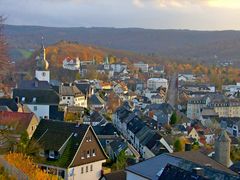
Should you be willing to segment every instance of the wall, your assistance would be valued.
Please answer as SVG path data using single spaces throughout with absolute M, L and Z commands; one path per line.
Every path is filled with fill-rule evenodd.
M 68 169 L 68 180 L 97 180 L 101 177 L 102 165 L 105 161 L 96 161 L 98 162 L 91 163 Z M 73 170 L 73 176 L 69 176 Z M 88 172 L 86 172 L 86 168 L 88 165 Z M 92 171 L 91 171 L 90 167 L 92 164 Z M 82 170 L 83 168 L 83 172 L 82 174 Z
M 49 105 L 37 105 L 36 104 L 34 105 L 30 104 L 32 105 L 27 104 L 28 108 L 34 113 L 35 113 L 37 117 L 41 119 L 42 118 L 47 117 L 45 116 L 49 117 Z M 35 112 L 34 107 L 36 106 L 37 108 L 37 109 Z
M 128 171 L 126 171 L 127 175 L 126 180 L 146 180 L 148 179 L 143 177 Z

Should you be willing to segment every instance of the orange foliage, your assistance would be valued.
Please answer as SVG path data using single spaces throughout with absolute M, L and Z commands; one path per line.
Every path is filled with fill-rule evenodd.
M 55 176 L 48 174 L 44 171 L 39 168 L 38 167 L 29 156 L 27 156 L 21 153 L 10 153 L 6 155 L 5 154 L 5 158 L 9 163 L 17 168 L 27 175 L 30 179 L 39 180 L 56 180 L 59 179 Z

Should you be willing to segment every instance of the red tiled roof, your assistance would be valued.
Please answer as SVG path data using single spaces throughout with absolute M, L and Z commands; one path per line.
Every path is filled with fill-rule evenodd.
M 27 128 L 31 121 L 34 115 L 34 113 L 28 113 L 16 112 L 0 111 L 0 125 L 14 126 L 15 127 L 17 131 L 21 131 L 27 129 Z

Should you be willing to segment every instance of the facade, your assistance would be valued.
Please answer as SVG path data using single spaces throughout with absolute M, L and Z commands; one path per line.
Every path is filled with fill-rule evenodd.
M 14 89 L 13 92 L 13 97 L 19 99 L 19 103 L 20 103 L 27 106 L 31 111 L 32 112 L 34 112 L 38 118 L 49 118 L 50 114 L 50 106 L 56 106 L 59 104 L 59 100 L 60 100 L 59 96 L 54 90 L 50 89 Z
M 98 139 L 91 126 L 85 125 L 81 125 L 73 123 L 69 123 L 57 121 L 46 120 L 42 120 L 33 135 L 32 140 L 37 141 L 40 146 L 39 154 L 38 155 L 43 158 L 37 162 L 41 168 L 46 170 L 50 173 L 58 176 L 66 180 L 81 179 L 92 180 L 101 178 L 102 164 L 106 161 L 107 157 Z
M 87 108 L 87 98 L 83 92 L 74 84 L 70 84 L 72 83 L 68 84 L 62 84 L 59 89 L 60 99 L 60 104 L 70 106 L 74 106 Z
M 148 72 L 149 65 L 142 62 L 137 62 L 139 63 L 134 63 L 134 67 L 137 68 L 143 72 Z
M 78 57 L 76 59 L 72 59 L 68 57 L 64 59 L 63 62 L 63 67 L 64 69 L 73 70 L 79 70 L 80 68 L 80 61 Z
M 193 98 L 188 101 L 187 108 L 187 117 L 191 119 L 199 119 L 201 118 L 203 109 L 207 107 L 207 106 L 210 102 L 210 98 L 208 97 L 197 97 Z
M 147 84 L 147 88 L 151 90 L 155 91 L 159 88 L 161 87 L 164 88 L 168 89 L 168 80 L 163 78 L 150 78 L 149 80 L 148 78 Z

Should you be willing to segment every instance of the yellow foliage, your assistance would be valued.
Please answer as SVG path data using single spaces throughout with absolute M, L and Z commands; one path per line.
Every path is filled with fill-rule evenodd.
M 6 155 L 5 154 L 5 158 L 9 163 L 17 168 L 27 175 L 30 179 L 37 180 L 58 180 L 57 176 L 55 176 L 51 175 L 44 171 L 39 168 L 38 167 L 29 156 L 25 155 L 21 153 L 10 153 Z

